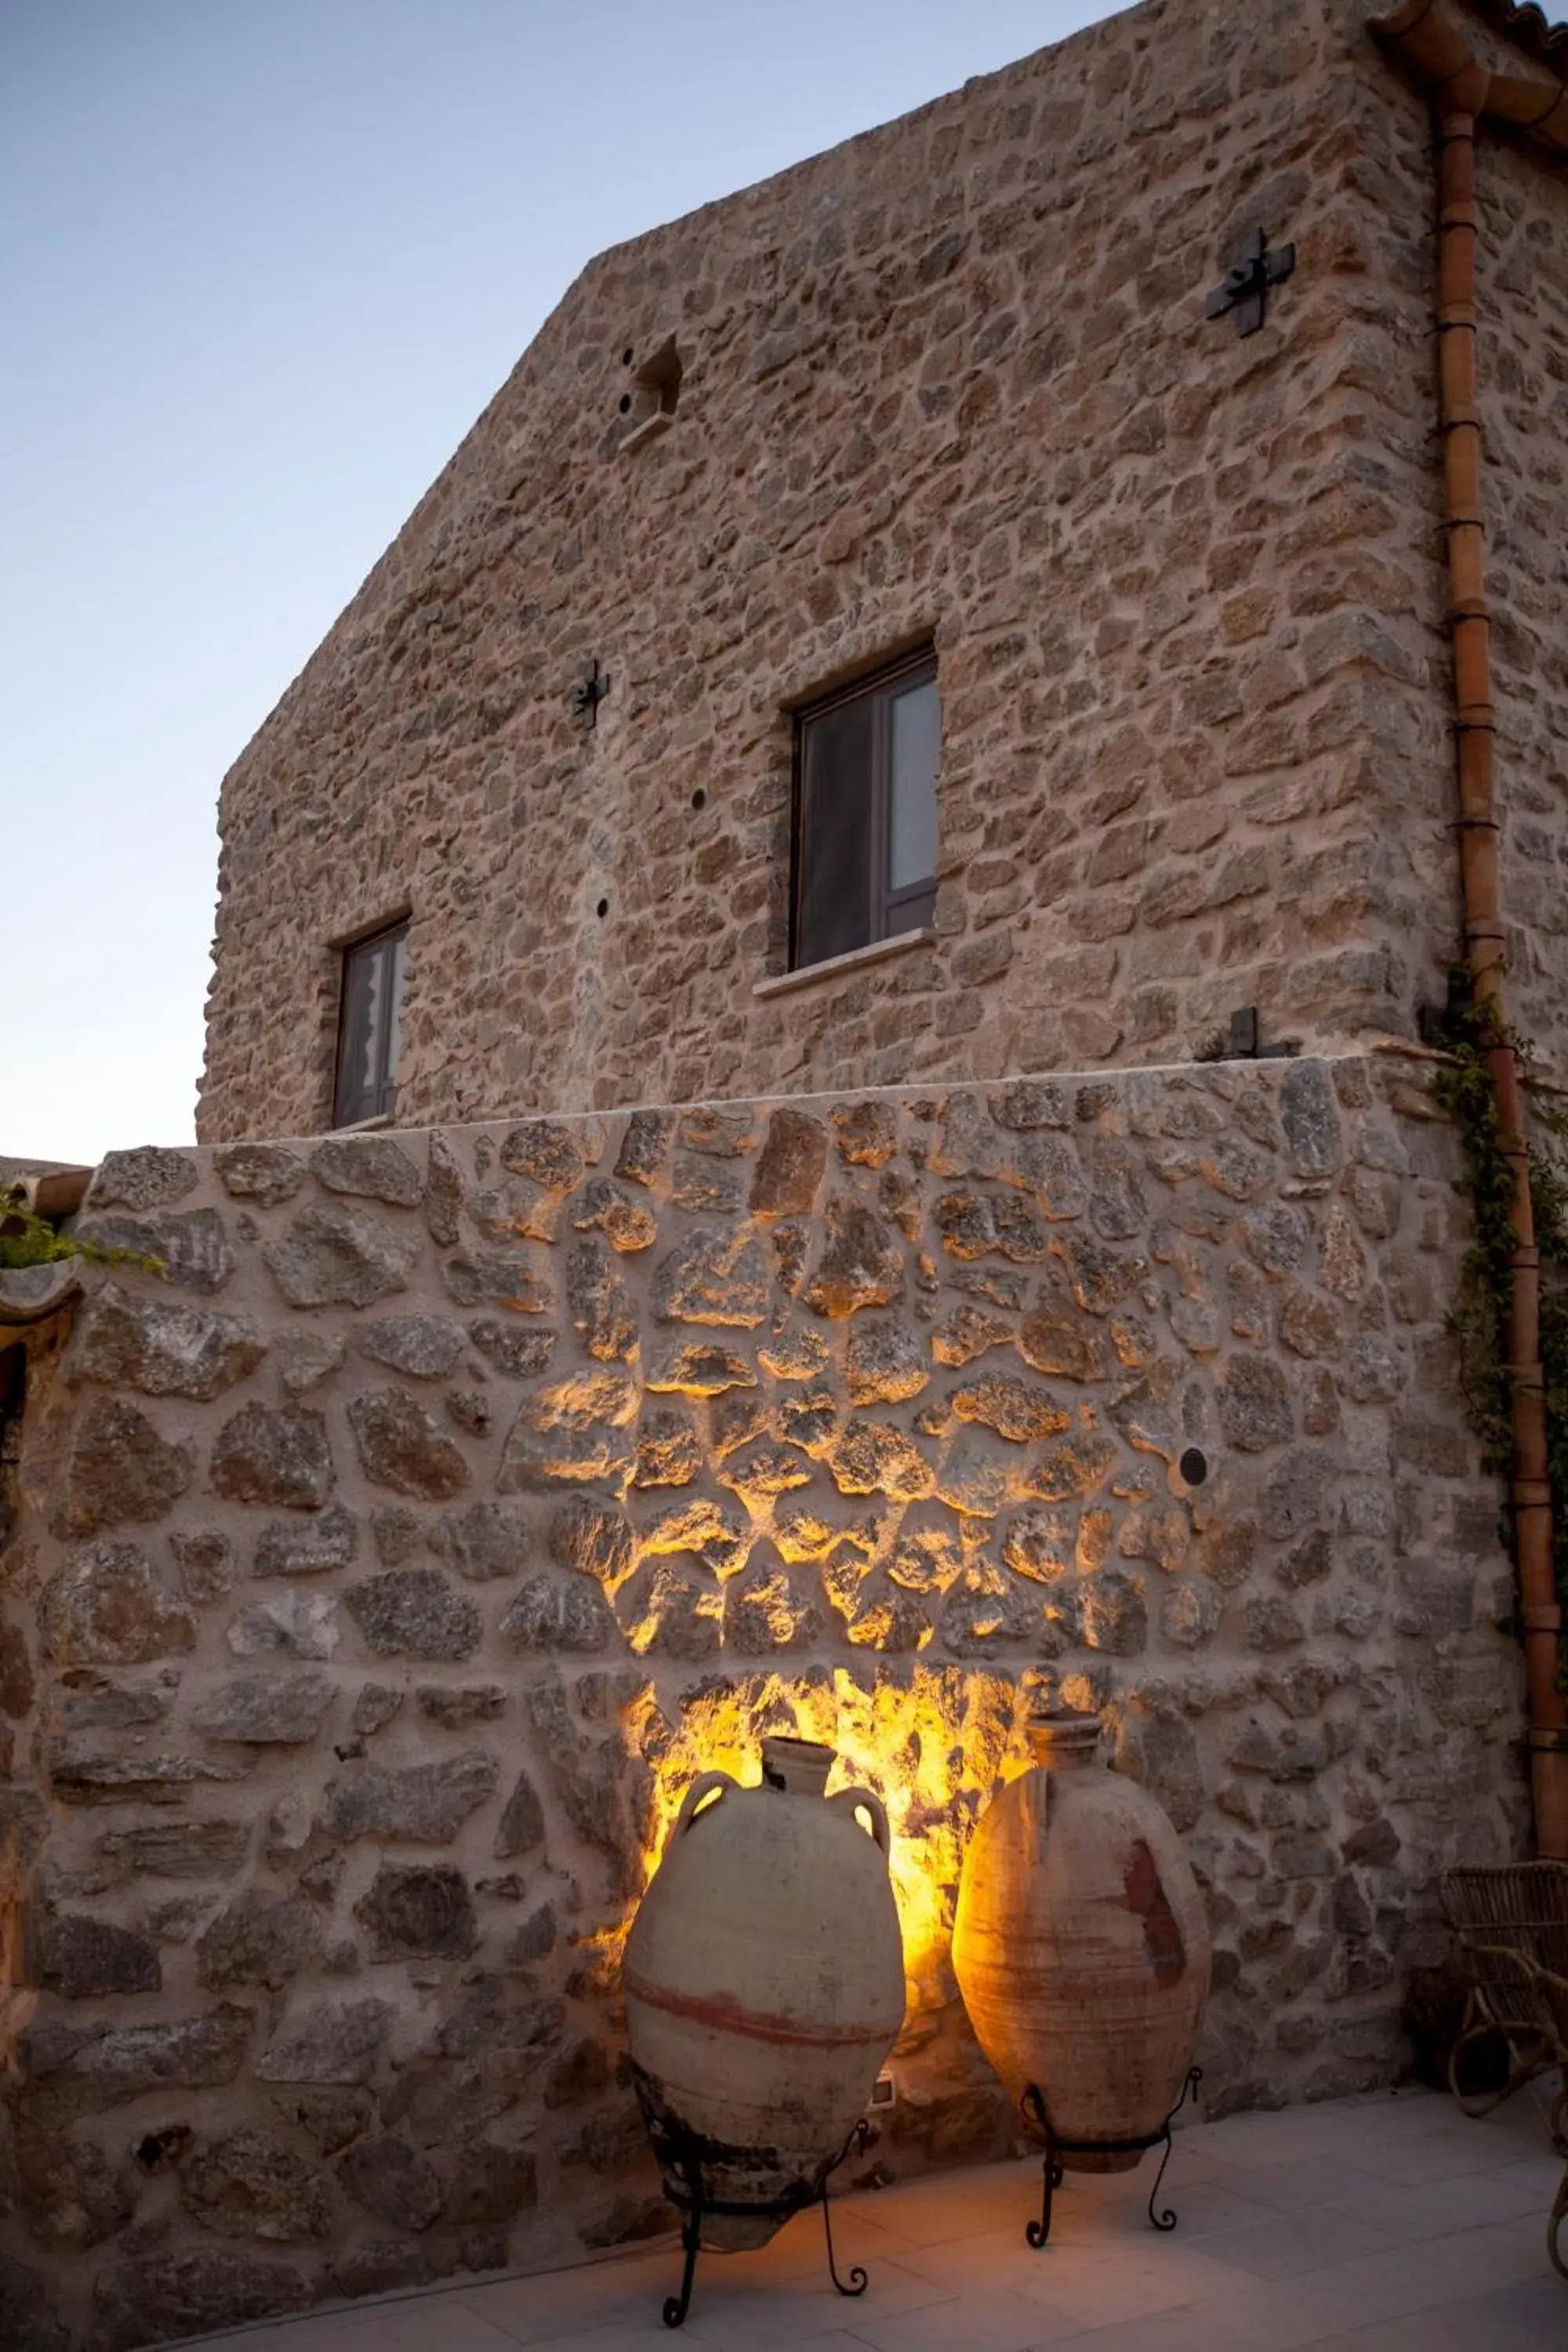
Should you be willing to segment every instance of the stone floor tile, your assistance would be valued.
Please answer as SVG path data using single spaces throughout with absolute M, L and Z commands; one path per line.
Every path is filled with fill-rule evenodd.
M 1546 2210 L 1532 2181 L 1511 2181 L 1506 2173 L 1474 2173 L 1439 2178 L 1414 2184 L 1361 2174 L 1347 2167 L 1342 2175 L 1339 2192 L 1325 2210 L 1344 2211 L 1405 2242 L 1416 2242 L 1498 2222 L 1523 2220 Z
M 1568 2307 L 1558 2315 L 1556 2334 L 1525 2332 L 1487 2310 L 1484 2300 L 1472 2298 L 1409 2315 L 1403 2318 L 1379 2321 L 1320 2342 L 1311 2352 L 1561 2352 L 1568 2322 Z
M 1558 2347 L 1568 2343 L 1568 2283 L 1553 2271 L 1546 2271 L 1543 2275 L 1491 2291 L 1475 2299 L 1478 2305 L 1489 2317 L 1515 2328 L 1524 2342 L 1543 2347 Z
M 1347 2168 L 1342 2159 L 1319 2156 L 1293 2162 L 1231 2166 L 1230 2176 L 1250 2201 L 1279 2213 L 1294 2213 L 1332 2204 L 1342 2192 Z
M 857 2318 L 852 2333 L 874 2352 L 1036 2352 L 1036 2347 L 1052 2344 L 1071 2332 L 1073 2322 L 1028 2297 L 983 2290 L 884 2321 Z
M 441 2352 L 511 2352 L 516 2338 L 472 2308 L 466 2297 L 449 2292 L 380 2302 L 363 2310 L 343 2307 L 315 2323 L 336 2340 L 331 2352 L 429 2352 L 437 2342 Z M 300 2352 L 318 2352 L 314 2336 L 301 2329 L 299 2339 Z
M 1270 2352 L 1256 2332 L 1243 2332 L 1215 2315 L 1210 2305 L 1161 2310 L 1135 2318 L 1113 2322 L 1058 2339 L 1052 2347 L 1052 2352 Z
M 777 2347 L 841 2331 L 863 2335 L 868 2326 L 901 2325 L 905 2317 L 952 2300 L 949 2291 L 907 2269 L 884 2261 L 869 2274 L 865 2294 L 852 2297 L 838 2294 L 826 2276 L 786 2283 L 743 2279 L 737 2267 L 722 2270 L 718 2260 L 708 2270 L 699 2266 L 689 2314 L 681 2332 L 683 2337 L 721 2352 L 774 2352 Z
M 1352 2257 L 1387 2250 L 1397 2242 L 1393 2234 L 1351 2213 L 1322 2207 L 1281 2215 L 1233 2231 L 1217 2232 L 1205 2240 L 1205 2252 L 1214 2260 L 1261 2278 L 1278 2278 L 1341 2265 Z
M 513 2343 L 536 2344 L 574 2326 L 581 2331 L 597 2326 L 636 2326 L 651 2311 L 657 2320 L 664 2297 L 679 2284 L 680 2258 L 678 2248 L 570 2269 L 517 2276 L 463 2288 L 463 2302 Z

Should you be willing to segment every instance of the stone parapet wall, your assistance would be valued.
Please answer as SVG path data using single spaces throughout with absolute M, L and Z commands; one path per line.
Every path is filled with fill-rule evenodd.
M 591 263 L 224 784 L 220 895 L 200 1128 L 205 1139 L 320 1130 L 330 1123 L 342 941 L 406 913 L 410 930 L 399 1118 L 415 1125 L 494 1114 L 1187 1059 L 1250 1003 L 1269 1034 L 1331 1049 L 1414 1031 L 1458 940 L 1439 480 L 1432 443 L 1429 142 L 1424 105 L 1372 44 L 1362 0 L 1154 0 Z M 937 651 L 942 733 L 935 939 L 888 960 L 771 995 L 787 960 L 793 705 L 931 636 Z M 1206 318 L 1205 300 L 1258 225 L 1300 257 L 1256 336 Z M 678 408 L 662 436 L 628 447 L 635 370 L 673 336 L 683 366 Z M 588 729 L 570 698 L 595 662 L 610 687 Z
M 685 1786 L 714 1763 L 754 1778 L 759 1734 L 793 1726 L 826 1740 L 889 1807 L 910 2008 L 871 2158 L 883 2176 L 1002 2148 L 1015 2128 L 956 2005 L 947 1947 L 961 1854 L 980 1805 L 1023 1757 L 1022 1715 L 1038 1693 L 1106 1709 L 1118 1763 L 1156 1790 L 1186 1839 L 1215 1931 L 1205 2094 L 1219 2107 L 1331 2094 L 1395 2074 L 1403 1971 L 1435 1952 L 1433 1875 L 1446 1859 L 1509 1854 L 1523 1836 L 1520 1673 L 1494 1484 L 1479 1471 L 1442 1324 L 1465 1235 L 1454 1139 L 1416 1072 L 1358 1058 L 1190 1067 L 110 1157 L 98 1173 L 82 1228 L 166 1265 L 97 1271 L 61 1355 L 39 1342 L 0 1576 L 1 1831 L 26 1871 L 27 1924 L 0 2113 L 0 2304 L 13 2352 L 102 2351 L 445 2272 L 572 2257 L 666 2225 L 626 2081 L 616 1971 L 626 1920 Z

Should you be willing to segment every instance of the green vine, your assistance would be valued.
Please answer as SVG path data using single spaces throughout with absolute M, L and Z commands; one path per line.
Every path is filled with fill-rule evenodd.
M 163 1260 L 131 1248 L 106 1245 L 59 1229 L 53 1221 L 28 1207 L 23 1188 L 0 1188 L 0 1272 L 72 1260 L 106 1265 L 130 1265 L 161 1276 L 166 1271 Z
M 1506 1153 L 1488 1055 L 1499 1043 L 1509 1043 L 1522 1066 L 1533 1057 L 1530 1042 L 1502 1027 L 1494 1006 L 1471 1003 L 1451 1008 L 1446 1041 L 1451 1059 L 1436 1072 L 1433 1092 L 1458 1127 L 1467 1170 L 1460 1186 L 1470 1202 L 1475 1235 L 1463 1258 L 1458 1293 L 1446 1321 L 1458 1346 L 1462 1382 L 1489 1468 L 1505 1474 L 1511 1464 L 1514 1381 L 1507 1359 L 1507 1332 L 1514 1289 L 1512 1213 L 1515 1175 Z M 1528 1142 L 1529 1183 L 1541 1268 L 1540 1351 L 1543 1369 L 1549 1479 L 1552 1506 L 1554 1577 L 1559 1599 L 1568 1611 L 1568 1167 L 1552 1143 L 1541 1136 Z M 1568 1113 L 1536 1098 L 1536 1122 L 1558 1143 L 1568 1138 Z M 1568 1690 L 1568 1651 L 1563 1647 L 1558 1678 Z

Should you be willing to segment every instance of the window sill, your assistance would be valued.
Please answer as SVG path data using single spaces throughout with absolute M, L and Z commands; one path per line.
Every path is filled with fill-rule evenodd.
M 924 926 L 757 982 L 752 992 L 755 999 L 769 999 L 855 972 L 918 948 L 934 945 L 938 934 L 933 927 Z
M 326 1132 L 337 1136 L 350 1136 L 392 1129 L 395 1125 L 395 1114 L 384 1111 L 361 1120 L 331 1127 Z
M 675 421 L 673 413 L 658 411 L 649 415 L 629 431 L 620 445 L 622 455 L 629 455 L 657 439 L 668 430 Z

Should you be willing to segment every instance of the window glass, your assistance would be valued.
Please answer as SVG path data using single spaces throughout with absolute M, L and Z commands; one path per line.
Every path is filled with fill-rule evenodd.
M 889 889 L 895 893 L 931 878 L 935 869 L 937 846 L 936 779 L 939 747 L 939 716 L 935 678 L 927 678 L 892 697 L 889 832 Z
M 402 926 L 349 948 L 343 955 L 338 1059 L 334 1099 L 333 1124 L 342 1127 L 392 1111 L 395 1104 L 401 1000 L 406 963 L 407 930 Z
M 814 963 L 866 944 L 870 937 L 870 894 L 873 805 L 869 786 L 874 714 L 869 698 L 845 702 L 813 719 L 805 729 L 799 841 L 800 885 L 797 906 L 796 962 Z

